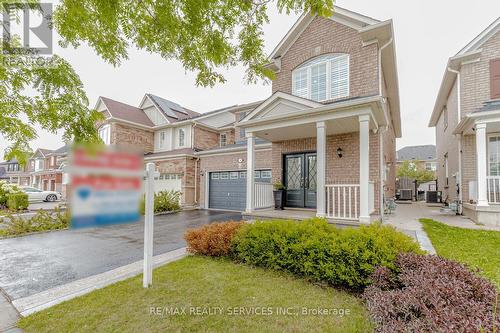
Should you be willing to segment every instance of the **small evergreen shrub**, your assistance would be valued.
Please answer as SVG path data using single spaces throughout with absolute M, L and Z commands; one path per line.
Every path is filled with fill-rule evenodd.
M 171 212 L 180 210 L 180 200 L 182 192 L 178 191 L 170 190 L 168 191 L 161 191 L 154 194 L 154 213 Z M 140 204 L 140 211 L 143 216 L 145 212 L 145 198 L 143 197 Z
M 236 233 L 243 224 L 243 222 L 228 221 L 230 222 L 216 223 L 209 224 L 201 227 L 187 230 L 184 236 L 188 244 L 188 252 L 198 254 L 212 256 L 227 256 L 230 254 L 232 241 Z
M 53 213 L 43 210 L 39 210 L 35 215 L 30 218 L 26 218 L 21 216 L 16 216 L 9 214 L 3 217 L 3 226 L 0 230 L 0 236 L 14 236 L 28 233 L 44 231 L 64 229 L 68 228 L 70 219 L 70 216 L 67 210 L 66 211 L 56 208 Z
M 19 187 L 15 184 L 12 184 L 7 182 L 3 180 L 0 180 L 0 209 L 7 207 L 8 196 L 12 194 L 23 193 Z
M 394 268 L 394 261 L 399 253 L 413 252 L 418 253 L 422 252 L 414 240 L 391 227 L 374 224 L 357 228 L 349 228 L 339 229 L 327 223 L 324 219 L 315 218 L 303 222 L 287 221 L 280 220 L 257 222 L 253 224 L 244 225 L 236 235 L 233 241 L 232 254 L 236 260 L 249 264 L 277 270 L 281 270 L 334 285 L 344 286 L 355 289 L 363 288 L 370 283 L 370 276 L 378 265 Z
M 8 194 L 7 197 L 7 202 L 6 204 L 8 209 L 14 211 L 23 210 L 27 209 L 29 205 L 28 200 L 28 195 L 25 193 L 15 193 L 13 194 Z
M 500 318 L 498 314 L 498 294 L 493 284 L 461 264 L 453 261 L 436 256 L 426 256 L 407 253 L 399 255 L 395 263 L 397 269 L 391 270 L 386 267 L 378 267 L 372 276 L 373 284 L 364 290 L 363 297 L 372 316 L 377 325 L 376 331 L 381 333 L 408 332 L 500 332 Z

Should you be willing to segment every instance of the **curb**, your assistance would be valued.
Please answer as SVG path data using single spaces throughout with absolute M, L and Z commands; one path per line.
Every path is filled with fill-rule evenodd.
M 93 291 L 137 275 L 141 274 L 143 269 L 143 260 L 135 262 L 100 274 L 95 275 L 75 281 L 29 296 L 15 300 L 12 303 L 17 310 L 23 317 L 34 313 L 79 296 L 84 295 Z M 161 265 L 181 259 L 187 255 L 186 248 L 184 247 L 159 255 L 153 257 L 153 268 L 157 267 Z

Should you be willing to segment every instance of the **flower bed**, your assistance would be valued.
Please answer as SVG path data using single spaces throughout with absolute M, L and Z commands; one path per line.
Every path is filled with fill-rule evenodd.
M 494 286 L 487 280 L 479 276 L 465 266 L 456 262 L 436 256 L 408 254 L 401 254 L 396 261 L 396 270 L 392 271 L 384 267 L 378 268 L 372 276 L 373 284 L 365 290 L 363 297 L 374 320 L 377 324 L 377 332 L 385 333 L 400 332 L 488 332 L 500 331 L 500 318 L 494 314 L 497 310 L 497 293 Z

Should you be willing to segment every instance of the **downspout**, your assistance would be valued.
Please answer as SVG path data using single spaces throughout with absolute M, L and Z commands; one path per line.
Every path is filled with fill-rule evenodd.
M 383 49 L 384 49 L 392 43 L 393 43 L 393 38 L 392 36 L 389 40 L 389 41 L 379 48 L 378 57 L 379 76 L 379 95 L 383 97 L 382 94 L 382 65 L 381 56 Z
M 197 187 L 198 181 L 198 164 L 200 160 L 200 158 L 198 157 L 196 157 L 195 164 L 195 168 L 194 170 L 195 174 L 194 181 L 194 203 L 197 204 L 198 204 L 198 198 L 197 191 L 198 185 Z M 200 179 L 201 181 L 201 176 Z
M 458 175 L 457 179 L 458 187 L 458 200 L 462 203 L 462 132 L 458 136 Z M 448 71 L 456 74 L 457 76 L 457 123 L 459 123 L 461 119 L 461 76 L 460 71 L 452 69 L 451 67 L 446 68 Z
M 383 139 L 382 134 L 387 128 L 381 129 L 380 127 L 379 132 L 379 149 L 380 153 L 379 160 L 380 158 L 379 169 L 380 186 L 379 193 L 379 201 L 381 221 L 385 220 L 384 219 L 384 206 L 385 208 L 384 199 L 384 184 L 383 177 L 384 173 L 383 148 Z M 385 44 L 380 47 L 378 52 L 379 88 L 379 95 L 385 99 L 383 95 L 383 90 L 382 73 L 382 51 L 391 44 L 392 44 L 394 40 L 392 36 Z M 384 113 L 387 111 L 384 107 Z

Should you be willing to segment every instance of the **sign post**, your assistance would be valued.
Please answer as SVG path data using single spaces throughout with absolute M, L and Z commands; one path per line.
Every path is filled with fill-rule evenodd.
M 155 163 L 147 163 L 146 170 L 145 199 L 145 217 L 144 240 L 144 255 L 143 278 L 143 287 L 147 288 L 152 285 L 152 271 L 153 265 L 152 261 L 153 253 L 153 228 L 154 206 L 154 187 L 155 167 Z

